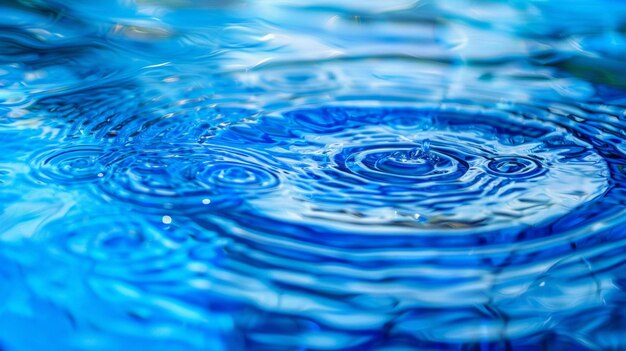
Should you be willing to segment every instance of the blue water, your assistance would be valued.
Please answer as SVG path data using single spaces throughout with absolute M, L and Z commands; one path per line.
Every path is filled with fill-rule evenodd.
M 626 3 L 606 0 L 507 1 L 300 1 L 208 0 L 62 1 L 24 0 L 0 4 L 0 351 L 269 350 L 626 350 Z

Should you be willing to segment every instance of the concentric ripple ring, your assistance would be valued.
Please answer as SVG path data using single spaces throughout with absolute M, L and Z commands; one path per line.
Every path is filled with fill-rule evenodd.
M 156 149 L 138 150 L 131 152 L 126 151 L 122 154 L 114 151 L 106 155 L 103 159 L 114 172 L 101 183 L 101 188 L 110 198 L 128 203 L 140 205 L 145 208 L 179 211 L 207 211 L 235 206 L 245 200 L 258 197 L 279 187 L 281 183 L 279 177 L 266 166 L 272 163 L 261 164 L 259 157 L 263 160 L 261 150 L 250 154 L 245 151 L 207 144 L 208 145 L 170 148 L 163 150 Z
M 469 167 L 467 162 L 450 150 L 446 154 L 446 150 L 439 151 L 432 149 L 425 150 L 423 145 L 392 144 L 379 146 L 347 148 L 335 156 L 335 161 L 341 167 L 359 176 L 381 182 L 412 184 L 423 182 L 437 182 L 448 181 L 460 178 L 466 173 Z
M 483 111 L 480 119 L 462 109 L 362 108 L 346 106 L 294 110 L 263 118 L 244 129 L 234 128 L 222 134 L 217 140 L 250 140 L 279 150 L 282 157 L 302 163 L 301 167 L 289 173 L 287 182 L 292 184 L 292 209 L 300 216 L 353 223 L 408 226 L 418 228 L 468 228 L 490 230 L 515 223 L 529 225 L 565 214 L 602 194 L 608 187 L 607 181 L 597 169 L 607 167 L 591 145 L 581 140 L 568 142 L 570 146 L 554 145 L 555 140 L 571 140 L 568 131 L 558 126 L 496 111 Z M 577 174 L 590 174 L 579 180 Z
M 101 179 L 105 174 L 107 170 L 105 166 L 99 162 L 99 158 L 103 150 L 101 147 L 92 145 L 74 145 L 41 153 L 35 156 L 31 162 L 34 177 L 47 183 L 56 183 L 66 185 L 70 185 L 93 182 Z

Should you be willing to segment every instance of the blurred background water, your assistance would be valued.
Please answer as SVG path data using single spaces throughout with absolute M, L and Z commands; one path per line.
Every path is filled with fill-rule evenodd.
M 417 0 L 362 1 L 212 0 L 27 1 L 1 2 L 0 13 L 0 351 L 75 350 L 626 350 L 626 64 L 626 2 L 604 0 L 421 1 Z

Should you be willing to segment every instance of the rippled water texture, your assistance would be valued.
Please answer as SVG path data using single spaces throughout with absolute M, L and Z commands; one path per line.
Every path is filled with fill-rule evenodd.
M 605 0 L 507 1 L 245 1 L 38 1 L 24 0 L 0 4 L 0 351 L 271 350 L 626 350 L 626 3 Z

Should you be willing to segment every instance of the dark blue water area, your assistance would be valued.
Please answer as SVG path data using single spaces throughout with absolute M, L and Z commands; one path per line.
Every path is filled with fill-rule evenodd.
M 271 1 L 21 1 L 0 4 L 0 351 L 227 350 L 626 350 L 626 5 L 616 1 Z

